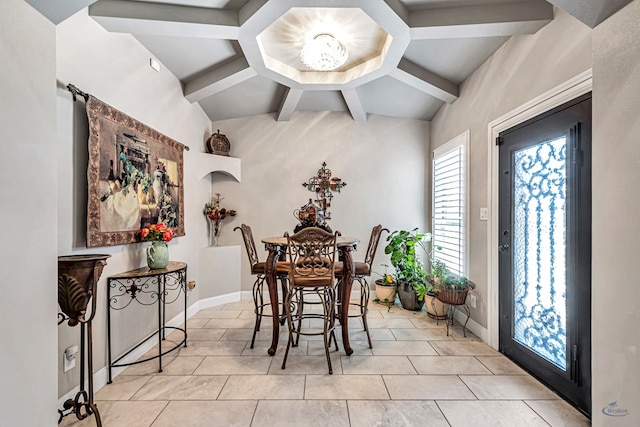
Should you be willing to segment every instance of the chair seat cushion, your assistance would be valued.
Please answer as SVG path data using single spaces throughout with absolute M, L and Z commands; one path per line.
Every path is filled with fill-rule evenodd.
M 320 276 L 310 277 L 296 276 L 294 282 L 292 286 L 297 288 L 306 287 L 329 287 L 333 286 L 333 284 L 331 276 Z
M 354 276 L 369 276 L 371 273 L 369 265 L 363 262 L 354 262 Z M 337 277 L 341 277 L 344 267 L 342 262 L 335 262 L 335 273 Z
M 290 268 L 290 264 L 287 262 L 276 262 L 276 275 L 285 275 L 289 273 Z M 251 274 L 266 274 L 266 262 L 258 262 L 252 266 Z

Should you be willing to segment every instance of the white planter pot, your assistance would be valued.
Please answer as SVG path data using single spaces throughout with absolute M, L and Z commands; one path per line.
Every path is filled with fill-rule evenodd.
M 396 289 L 395 285 L 380 285 L 376 284 L 376 296 L 382 303 L 386 300 L 393 302 L 395 299 Z
M 425 307 L 429 316 L 433 318 L 439 319 L 443 319 L 447 318 L 448 313 L 450 305 L 444 303 L 439 300 L 434 296 L 426 295 L 425 298 Z

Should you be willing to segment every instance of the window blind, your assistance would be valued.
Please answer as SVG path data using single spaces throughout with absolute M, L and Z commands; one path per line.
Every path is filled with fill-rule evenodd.
M 433 168 L 433 198 L 432 202 L 433 210 L 432 214 L 433 224 L 433 258 L 444 262 L 450 271 L 459 274 L 465 274 L 465 258 L 466 214 L 465 210 L 466 188 L 465 146 L 463 142 L 456 139 L 434 153 Z

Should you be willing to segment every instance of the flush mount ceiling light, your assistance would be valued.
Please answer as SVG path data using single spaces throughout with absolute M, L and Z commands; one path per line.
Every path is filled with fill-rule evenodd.
M 331 71 L 339 67 L 345 63 L 348 57 L 348 50 L 343 44 L 332 35 L 327 33 L 322 33 L 317 35 L 306 43 L 301 51 L 300 58 L 304 65 L 312 70 L 319 71 Z

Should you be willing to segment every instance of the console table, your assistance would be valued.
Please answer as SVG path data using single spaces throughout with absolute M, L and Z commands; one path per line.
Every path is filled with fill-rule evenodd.
M 108 307 L 107 311 L 108 345 L 108 384 L 112 383 L 112 368 L 132 365 L 141 363 L 158 358 L 158 372 L 162 372 L 162 356 L 182 346 L 187 347 L 187 286 L 186 282 L 187 264 L 182 262 L 170 261 L 165 269 L 151 269 L 144 267 L 108 277 L 107 282 L 107 295 Z M 157 330 L 115 360 L 112 360 L 111 341 L 111 310 L 122 310 L 130 306 L 133 301 L 145 306 L 158 305 L 158 325 Z M 182 293 L 184 297 L 184 328 L 168 326 L 166 324 L 166 305 L 177 301 Z M 145 343 L 157 336 L 158 338 L 158 354 L 144 359 L 128 363 L 121 363 L 121 360 Z M 183 340 L 170 348 L 163 351 L 162 344 L 167 329 L 183 331 Z

